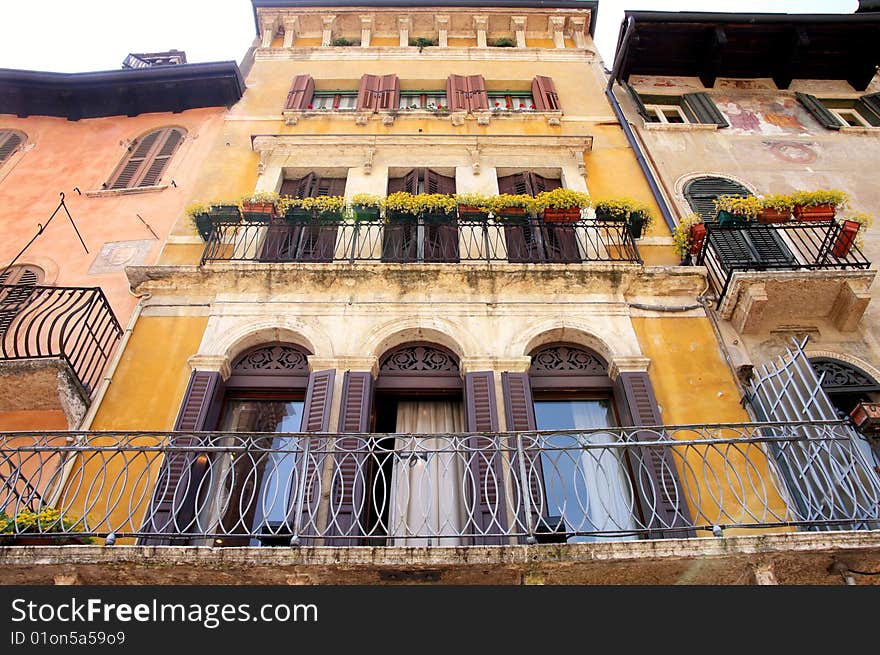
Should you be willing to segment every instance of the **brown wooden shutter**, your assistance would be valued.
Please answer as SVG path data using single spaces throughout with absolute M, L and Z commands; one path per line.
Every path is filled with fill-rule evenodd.
M 470 523 L 466 529 L 475 535 L 486 534 L 486 536 L 474 536 L 473 545 L 497 545 L 506 543 L 506 538 L 499 535 L 507 533 L 507 512 L 505 501 L 502 461 L 502 445 L 498 437 L 474 435 L 467 438 L 467 445 L 470 450 L 468 465 L 476 498 L 471 499 L 472 506 L 469 512 Z M 465 398 L 467 429 L 469 433 L 497 433 L 499 428 L 495 394 L 494 375 L 492 371 L 465 374 Z M 494 537 L 487 533 L 495 533 Z
M 543 192 L 550 191 L 562 187 L 561 179 L 546 178 L 540 175 L 533 173 L 527 173 L 531 184 L 531 194 L 536 195 Z
M 399 109 L 400 99 L 400 89 L 398 76 L 395 74 L 381 76 L 379 83 L 380 96 L 378 96 L 377 109 L 386 111 Z
M 552 78 L 545 76 L 535 76 L 532 83 L 532 95 L 537 111 L 560 111 L 561 109 L 556 88 Z
M 526 171 L 525 173 L 516 173 L 511 175 L 498 178 L 499 194 L 527 195 L 533 195 L 529 175 Z
M 405 191 L 405 179 L 401 177 L 399 178 L 389 178 L 388 182 L 387 191 L 389 195 L 393 193 L 401 192 Z
M 179 536 L 191 530 L 196 511 L 196 496 L 199 484 L 205 473 L 207 462 L 198 463 L 197 452 L 169 450 L 166 454 L 156 485 L 149 514 L 141 531 Z M 169 445 L 175 448 L 198 448 L 201 444 L 201 437 L 190 433 L 216 429 L 223 398 L 223 381 L 219 372 L 203 371 L 193 371 L 190 378 L 173 431 L 185 433 L 170 438 Z M 165 545 L 179 543 L 180 539 L 171 538 L 146 538 L 140 541 L 140 545 Z
M 340 196 L 345 194 L 346 178 L 316 177 L 310 193 L 310 197 L 331 196 Z
M 367 452 L 367 445 L 362 437 L 341 437 L 336 440 L 334 448 L 335 469 L 330 504 L 330 521 L 327 531 L 327 536 L 363 537 L 363 514 L 365 510 L 365 483 Z M 368 372 L 349 372 L 344 374 L 341 407 L 338 429 L 340 433 L 368 433 L 370 428 L 373 388 L 373 376 Z M 324 543 L 333 546 L 348 546 L 359 545 L 359 539 L 331 539 Z
M 456 263 L 460 262 L 458 225 L 455 216 L 442 223 L 426 223 L 424 227 L 424 261 L 442 263 Z
M 22 133 L 12 130 L 0 130 L 0 164 L 4 163 L 24 142 L 24 137 Z
M 468 111 L 470 107 L 468 96 L 468 90 L 467 79 L 465 76 L 452 74 L 447 77 L 447 97 L 448 105 L 451 111 Z
M 381 77 L 376 75 L 364 74 L 361 79 L 358 94 L 357 102 L 356 111 L 376 111 L 378 107 L 381 81 Z
M 480 75 L 467 76 L 467 88 L 469 100 L 469 111 L 484 110 L 489 110 L 489 102 L 484 77 Z
M 120 165 L 107 187 L 111 189 L 119 189 L 152 186 L 158 183 L 173 155 L 185 137 L 185 132 L 177 128 L 164 128 L 151 132 L 130 146 L 130 154 Z
M 158 184 L 170 161 L 184 139 L 184 134 L 181 130 L 175 129 L 169 129 L 166 133 L 152 156 L 152 160 L 145 165 L 145 171 L 137 186 L 142 187 L 154 186 Z
M 581 263 L 581 257 L 578 245 L 576 228 L 572 225 L 560 224 L 546 224 L 541 227 L 543 250 L 546 261 L 562 263 Z
M 430 169 L 424 169 L 424 193 L 431 194 L 441 194 L 452 195 L 456 193 L 455 177 L 445 176 L 440 174 Z
M 309 455 L 298 466 L 299 475 L 304 476 L 304 494 L 299 536 L 312 538 L 318 534 L 317 518 L 322 490 L 321 486 L 323 471 L 328 452 L 328 443 L 326 438 L 310 438 L 308 444 Z M 301 428 L 301 432 L 327 432 L 329 428 L 329 419 L 335 375 L 335 369 L 311 372 L 309 379 L 304 406 Z M 291 506 L 290 525 L 295 523 L 296 503 Z M 313 539 L 303 539 L 301 545 L 312 545 Z
M 659 538 L 669 538 L 694 536 L 693 530 L 664 530 L 663 528 L 678 528 L 692 525 L 691 519 L 673 455 L 669 448 L 647 447 L 627 452 L 631 470 L 635 476 L 644 526 L 651 530 L 648 537 Z M 652 385 L 646 372 L 624 372 L 619 374 L 615 384 L 615 393 L 619 408 L 623 408 L 622 419 L 634 426 L 662 426 L 662 421 Z M 659 436 L 654 432 L 636 432 L 635 439 L 640 442 L 658 441 Z
M 313 101 L 315 86 L 314 79 L 309 74 L 302 74 L 294 77 L 285 105 L 285 110 L 305 110 Z

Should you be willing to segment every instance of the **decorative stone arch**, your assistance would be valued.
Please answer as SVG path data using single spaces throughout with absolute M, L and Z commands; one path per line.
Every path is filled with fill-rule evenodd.
M 674 186 L 674 199 L 678 210 L 679 216 L 685 216 L 693 211 L 686 197 L 685 192 L 690 182 L 702 178 L 711 177 L 727 179 L 744 187 L 753 195 L 759 195 L 758 191 L 754 184 L 744 179 L 725 171 L 702 171 L 685 174 L 677 179 Z
M 480 351 L 478 345 L 463 327 L 445 319 L 416 317 L 410 318 L 396 319 L 375 327 L 365 335 L 360 344 L 355 344 L 355 352 L 363 353 L 377 358 L 395 347 L 411 342 L 431 342 L 448 349 L 461 360 L 471 353 Z
M 551 320 L 532 325 L 510 344 L 511 352 L 514 356 L 527 357 L 534 351 L 541 346 L 553 343 L 567 343 L 584 347 L 595 352 L 611 366 L 620 360 L 642 359 L 640 350 L 634 334 L 629 345 L 623 342 L 617 343 L 612 347 L 608 340 L 597 336 L 591 326 L 583 325 L 572 325 L 570 321 L 566 321 L 567 325 L 560 325 L 559 320 Z
M 815 350 L 806 350 L 806 355 L 811 361 L 814 359 L 830 359 L 839 361 L 861 370 L 875 381 L 880 383 L 880 369 L 861 359 L 847 353 L 833 352 L 835 351 Z
M 457 390 L 462 388 L 462 376 L 459 356 L 452 350 L 436 343 L 424 341 L 402 343 L 380 354 L 377 388 L 384 389 L 415 390 L 431 389 L 437 391 Z

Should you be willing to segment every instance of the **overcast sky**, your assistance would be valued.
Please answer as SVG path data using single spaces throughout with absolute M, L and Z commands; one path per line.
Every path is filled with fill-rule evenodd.
M 117 69 L 128 52 L 162 51 L 174 48 L 186 50 L 189 62 L 229 60 L 239 61 L 255 36 L 250 0 L 151 0 L 141 3 L 112 0 L 32 0 L 28 2 L 0 0 L 4 5 L 0 13 L 4 25 L 14 29 L 6 29 L 0 42 L 0 67 L 69 72 Z M 715 11 L 809 13 L 852 13 L 858 5 L 857 0 L 624 0 L 600 0 L 596 42 L 606 65 L 610 67 L 624 8 L 675 11 Z

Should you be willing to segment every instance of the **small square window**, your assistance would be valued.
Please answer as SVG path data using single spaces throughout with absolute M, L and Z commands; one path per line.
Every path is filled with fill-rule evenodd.
M 675 105 L 646 105 L 647 117 L 648 122 L 670 124 L 683 124 L 689 122 L 685 114 L 679 106 Z
M 837 109 L 832 111 L 841 121 L 848 126 L 855 127 L 871 127 L 870 123 L 855 109 Z

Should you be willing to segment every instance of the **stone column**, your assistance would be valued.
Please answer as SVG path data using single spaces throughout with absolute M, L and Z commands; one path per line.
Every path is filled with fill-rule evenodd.
M 477 41 L 477 47 L 486 48 L 487 46 L 488 16 L 484 15 L 478 15 L 473 17 L 474 27 L 476 31 Z
M 438 33 L 438 47 L 448 47 L 448 31 L 450 20 L 449 15 L 437 15 L 435 18 L 435 23 Z
M 286 48 L 292 48 L 295 42 L 296 33 L 298 30 L 298 17 L 294 16 L 284 18 L 283 22 L 284 30 L 285 29 L 283 47 Z
M 526 47 L 526 40 L 525 33 L 527 17 L 525 16 L 511 16 L 511 29 L 514 31 L 516 39 L 516 44 L 518 48 L 522 48 Z
M 261 24 L 262 39 L 260 47 L 267 48 L 271 47 L 276 28 L 276 17 L 264 18 Z
M 370 47 L 371 34 L 373 23 L 373 15 L 360 15 L 361 27 L 361 47 Z
M 586 17 L 580 16 L 582 17 L 570 17 L 569 22 L 572 34 L 572 37 L 577 48 L 586 48 L 585 32 L 586 26 Z
M 332 45 L 333 38 L 332 36 L 333 26 L 336 16 L 334 15 L 325 15 L 321 17 L 323 30 L 322 35 L 322 47 L 328 47 Z
M 564 49 L 565 45 L 563 32 L 565 20 L 565 16 L 551 16 L 548 23 L 548 27 L 551 37 L 554 42 L 554 47 L 558 49 Z
M 411 20 L 409 16 L 398 16 L 399 42 L 399 47 L 405 47 L 409 46 L 409 35 L 411 28 Z

